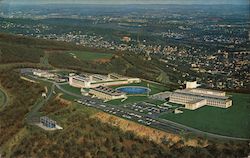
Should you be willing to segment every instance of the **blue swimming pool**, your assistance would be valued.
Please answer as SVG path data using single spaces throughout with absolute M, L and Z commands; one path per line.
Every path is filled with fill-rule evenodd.
M 122 92 L 124 92 L 128 94 L 145 94 L 151 91 L 149 88 L 138 86 L 127 86 L 123 87 L 120 87 L 115 90 L 118 90 Z

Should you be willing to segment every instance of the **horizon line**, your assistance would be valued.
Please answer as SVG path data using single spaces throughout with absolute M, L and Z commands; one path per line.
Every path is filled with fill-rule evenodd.
M 229 5 L 244 6 L 248 4 L 243 4 L 227 3 L 218 3 L 212 4 L 208 3 L 204 4 L 200 3 L 186 3 L 182 4 L 178 3 L 114 3 L 116 4 L 108 3 L 62 3 L 64 2 L 60 3 L 56 2 L 52 3 L 45 3 L 33 2 L 27 3 L 29 2 L 14 2 L 16 3 L 8 2 L 2 2 L 2 4 L 19 5 L 54 5 L 52 4 L 60 5 L 109 5 L 113 6 L 118 5 L 178 5 L 182 6 L 189 5 L 209 5 Z M 250 3 L 249 6 L 247 7 L 250 7 Z M 1 0 L 0 2 L 1 4 Z

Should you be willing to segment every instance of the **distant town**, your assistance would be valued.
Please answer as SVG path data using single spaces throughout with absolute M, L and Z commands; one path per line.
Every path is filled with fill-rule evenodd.
M 203 12 L 209 10 L 209 8 L 200 7 L 195 15 L 190 12 L 183 14 L 181 11 L 174 14 L 176 8 L 162 8 L 168 10 L 169 17 L 154 8 L 148 9 L 147 12 L 153 12 L 149 15 L 138 12 L 131 14 L 122 11 L 121 16 L 116 16 L 115 11 L 108 15 L 104 9 L 103 15 L 87 15 L 80 12 L 74 15 L 53 14 L 53 6 L 49 6 L 45 12 L 41 12 L 40 8 L 35 8 L 29 11 L 25 7 L 22 13 L 22 10 L 14 9 L 10 12 L 2 11 L 0 15 L 3 19 L 0 23 L 1 30 L 5 32 L 11 32 L 26 36 L 30 36 L 43 39 L 50 39 L 60 41 L 70 42 L 90 48 L 103 49 L 107 51 L 130 52 L 138 54 L 144 54 L 149 60 L 153 57 L 158 57 L 161 62 L 165 65 L 167 69 L 181 74 L 182 78 L 177 82 L 183 85 L 185 80 L 197 80 L 203 82 L 209 88 L 236 90 L 249 88 L 250 75 L 249 68 L 250 52 L 249 48 L 250 40 L 250 33 L 247 28 L 249 24 L 249 15 L 244 7 L 239 9 L 239 12 L 235 15 L 229 12 L 215 16 L 213 12 L 206 12 L 205 16 Z M 236 21 L 230 23 L 230 19 L 238 17 Z M 72 22 L 71 26 L 66 25 L 67 20 Z M 23 18 L 22 22 L 15 20 L 17 18 Z M 136 11 L 145 9 L 139 7 Z M 56 29 L 60 27 L 66 28 L 64 29 Z M 116 30 L 121 33 L 115 34 Z M 75 27 L 78 23 L 80 27 Z M 106 26 L 109 30 L 105 31 Z M 193 16 L 187 16 L 188 13 Z
M 0 0 L 0 158 L 23 157 L 35 157 L 48 158 L 52 157 L 121 158 L 163 158 L 167 157 L 222 158 L 249 157 L 250 149 L 250 70 L 250 15 L 249 6 L 239 0 L 206 1 L 200 0 L 146 0 L 125 0 L 88 1 L 84 0 L 60 0 L 56 1 L 46 0 L 20 0 L 16 1 Z M 89 4 L 97 1 L 99 4 Z

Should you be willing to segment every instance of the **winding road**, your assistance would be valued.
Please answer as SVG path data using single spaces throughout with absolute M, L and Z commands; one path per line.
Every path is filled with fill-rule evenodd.
M 156 128 L 160 129 L 164 131 L 168 131 L 172 132 L 177 131 L 175 132 L 185 131 L 189 133 L 191 133 L 190 132 L 198 135 L 205 136 L 212 138 L 224 139 L 231 140 L 245 141 L 249 141 L 250 139 L 244 138 L 240 138 L 236 137 L 226 136 L 218 134 L 211 133 L 203 131 L 190 127 L 174 122 L 167 120 L 156 118 L 153 117 L 152 119 L 156 119 L 158 121 L 158 125 L 154 124 L 153 127 Z M 89 97 L 82 96 L 68 91 L 59 86 L 61 85 L 60 84 L 56 84 L 56 87 L 64 93 L 75 97 L 81 99 L 85 98 L 90 99 Z M 97 103 L 107 105 L 107 107 L 119 108 L 122 110 L 124 110 L 129 111 L 128 109 L 125 109 L 120 106 L 119 107 L 111 105 L 104 103 L 99 103 L 97 100 Z M 151 118 L 151 116 L 150 115 L 146 115 L 146 117 Z M 96 99 L 91 98 L 91 100 L 95 100 L 96 102 Z M 92 106 L 95 108 L 97 108 L 97 106 Z M 136 113 L 138 112 L 132 111 L 129 112 L 133 112 Z M 98 108 L 100 108 L 99 105 Z M 140 114 L 142 114 L 141 113 L 137 113 Z M 102 109 L 103 110 L 106 108 Z
M 146 117 L 153 119 L 156 119 L 158 122 L 158 124 L 152 124 L 152 127 L 155 128 L 165 131 L 170 132 L 174 132 L 184 131 L 187 133 L 193 133 L 202 136 L 213 138 L 230 140 L 247 141 L 249 141 L 250 139 L 246 138 L 242 138 L 227 136 L 222 135 L 218 134 L 211 133 L 203 131 L 174 122 L 168 120 L 157 118 L 153 116 L 147 115 L 143 116 Z M 40 107 L 46 103 L 50 98 L 51 97 L 54 90 L 56 88 L 63 92 L 64 93 L 77 98 L 82 99 L 91 100 L 97 103 L 91 106 L 94 108 L 100 109 L 103 111 L 108 108 L 117 108 L 124 111 L 131 112 L 131 111 L 127 109 L 122 108 L 122 106 L 116 106 L 101 102 L 101 101 L 95 98 L 93 98 L 76 94 L 66 90 L 60 86 L 68 83 L 58 83 L 44 79 L 33 77 L 34 78 L 40 80 L 46 81 L 52 83 L 53 83 L 51 90 L 48 96 L 39 106 Z M 106 105 L 107 108 L 102 107 L 99 105 Z M 132 112 L 136 113 L 138 112 L 133 111 Z M 131 121 L 135 121 L 136 122 L 137 121 L 133 120 Z M 142 114 L 141 113 L 137 113 L 140 114 Z
M 55 84 L 53 83 L 50 89 L 46 98 L 45 99 L 41 98 L 40 97 L 37 101 L 33 106 L 32 110 L 27 114 L 26 119 L 27 122 L 31 123 L 33 122 L 33 118 L 37 117 L 38 115 L 39 110 L 47 103 L 52 96 L 55 89 Z

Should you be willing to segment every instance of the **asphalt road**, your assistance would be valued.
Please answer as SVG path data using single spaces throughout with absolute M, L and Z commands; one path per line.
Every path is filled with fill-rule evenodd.
M 45 105 L 52 96 L 55 89 L 55 84 L 52 84 L 52 85 L 49 92 L 48 93 L 46 98 L 45 99 L 41 98 L 39 98 L 38 102 L 36 102 L 33 106 L 33 107 L 29 113 L 28 113 L 26 117 L 26 121 L 30 123 L 33 123 L 33 118 L 34 120 L 35 116 L 36 118 L 39 111 L 42 107 L 43 106 Z
M 101 100 L 87 96 L 84 96 L 73 93 L 62 88 L 60 85 L 66 84 L 68 83 L 55 83 L 55 82 L 44 79 L 37 78 L 35 77 L 37 79 L 53 83 L 53 85 L 64 93 L 77 98 L 83 101 L 88 101 L 87 106 L 89 106 L 103 111 L 119 117 L 134 121 L 135 122 L 154 128 L 173 133 L 193 133 L 202 136 L 221 139 L 235 140 L 244 141 L 249 141 L 250 139 L 233 137 L 220 135 L 202 131 L 197 129 L 192 128 L 178 123 L 163 119 L 159 119 L 156 115 L 151 115 L 140 113 L 136 111 L 120 106 L 116 106 L 109 104 L 105 103 Z M 142 116 L 141 117 L 141 118 L 136 117 L 130 114 L 134 114 Z M 83 106 L 87 104 L 83 103 Z M 150 121 L 150 120 L 154 120 L 155 121 Z
M 193 133 L 202 136 L 214 138 L 223 139 L 235 140 L 244 141 L 249 141 L 250 139 L 245 138 L 241 138 L 226 136 L 211 133 L 192 128 L 178 123 L 167 120 L 156 118 L 155 115 L 150 115 L 141 113 L 125 108 L 121 106 L 116 106 L 105 103 L 98 99 L 85 96 L 78 95 L 70 92 L 60 87 L 60 85 L 56 85 L 58 89 L 67 94 L 78 98 L 84 100 L 89 100 L 95 103 L 90 105 L 90 106 L 101 110 L 105 112 L 110 113 L 113 115 L 120 117 L 137 122 L 142 124 L 144 123 L 138 122 L 139 118 L 133 118 L 135 117 L 127 118 L 122 116 L 123 114 L 134 113 L 142 116 L 142 121 L 144 118 L 144 120 L 148 118 L 151 119 L 156 120 L 156 122 L 151 122 L 151 124 L 146 126 L 148 126 L 168 132 L 175 133 Z M 113 111 L 118 111 L 116 110 L 123 111 L 126 113 L 122 113 L 116 112 L 114 115 Z M 113 112 L 109 112 L 106 110 L 110 110 Z M 105 107 L 103 106 L 99 106 L 101 105 L 105 105 Z

